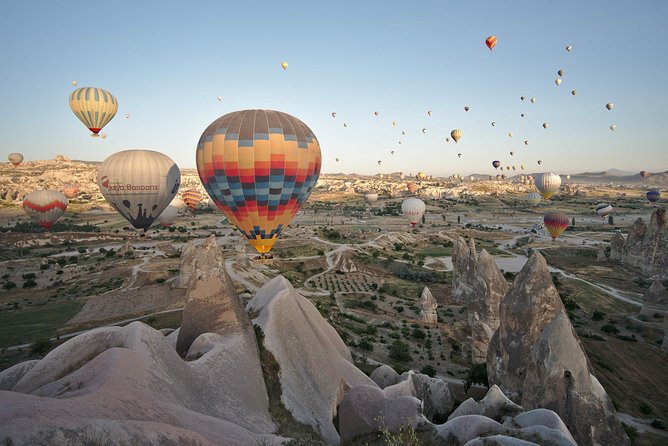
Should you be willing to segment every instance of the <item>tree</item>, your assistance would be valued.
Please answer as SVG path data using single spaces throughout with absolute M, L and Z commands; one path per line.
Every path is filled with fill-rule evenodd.
M 389 358 L 402 362 L 407 362 L 411 360 L 411 357 L 408 345 L 396 339 L 389 347 Z
M 574 229 L 575 225 L 575 217 L 572 217 L 572 220 L 571 225 Z
M 612 215 L 611 214 L 608 218 L 608 221 L 609 225 L 614 225 L 614 220 Z

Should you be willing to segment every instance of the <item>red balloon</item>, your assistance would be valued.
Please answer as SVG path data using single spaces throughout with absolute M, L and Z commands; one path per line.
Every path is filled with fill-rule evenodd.
M 487 38 L 485 42 L 490 51 L 495 47 L 497 43 L 497 37 L 492 35 Z

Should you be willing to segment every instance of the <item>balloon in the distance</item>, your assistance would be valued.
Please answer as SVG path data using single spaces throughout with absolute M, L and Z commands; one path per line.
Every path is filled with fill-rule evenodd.
M 171 225 L 178 215 L 178 210 L 175 206 L 168 205 L 160 214 L 157 219 L 157 221 L 161 226 L 165 228 Z
M 71 93 L 69 100 L 70 106 L 73 112 L 84 125 L 96 136 L 104 126 L 108 124 L 115 115 L 118 109 L 118 103 L 115 97 L 109 91 L 99 88 L 87 87 L 77 89 Z
M 649 172 L 645 170 L 642 170 L 639 174 L 642 178 L 646 178 L 650 176 Z
M 403 215 L 408 219 L 412 227 L 415 227 L 417 223 L 422 217 L 426 209 L 426 205 L 423 201 L 415 197 L 411 197 L 404 200 L 401 207 Z
M 661 196 L 660 191 L 656 189 L 652 189 L 646 193 L 646 198 L 649 202 L 653 204 L 657 202 L 660 198 Z
M 606 203 L 600 203 L 595 207 L 595 212 L 603 219 L 609 215 L 612 212 L 613 208 L 610 204 Z
M 205 190 L 233 225 L 248 239 L 250 244 L 261 254 L 269 252 L 277 239 L 309 197 L 319 177 L 322 159 L 318 140 L 305 123 L 287 113 L 269 110 L 243 110 L 226 114 L 211 123 L 203 133 L 197 145 L 196 160 L 198 173 Z
M 614 104 L 612 103 L 608 103 L 607 102 L 606 107 L 608 110 L 612 110 L 614 108 Z
M 189 209 L 194 216 L 197 208 L 202 199 L 202 194 L 198 190 L 194 189 L 188 189 L 181 193 L 181 198 L 183 202 Z
M 545 199 L 549 199 L 558 191 L 561 184 L 561 179 L 559 175 L 549 172 L 538 174 L 535 179 L 535 185 L 540 193 Z
M 23 160 L 24 156 L 20 153 L 13 152 L 15 153 L 10 153 L 8 156 L 8 161 L 14 165 L 14 166 L 18 166 Z
M 570 223 L 570 220 L 567 215 L 562 212 L 552 211 L 548 211 L 544 216 L 544 224 L 549 233 L 553 240 L 554 240 L 564 232 L 568 227 Z
M 281 63 L 281 68 L 282 66 L 283 70 L 286 70 L 288 68 L 288 62 L 285 61 Z
M 492 164 L 495 169 L 499 169 L 498 168 L 501 164 L 502 163 L 498 160 L 494 160 L 492 163 Z
M 37 190 L 26 195 L 23 201 L 23 208 L 26 214 L 34 220 L 40 226 L 48 230 L 64 213 L 68 205 L 68 200 L 66 196 L 59 192 L 51 190 Z
M 459 129 L 453 129 L 450 134 L 451 137 L 457 144 L 460 139 L 461 139 L 462 135 L 462 131 Z
M 496 36 L 492 35 L 493 36 L 489 36 L 485 41 L 486 44 L 488 48 L 492 51 L 494 47 L 495 47 L 497 43 L 497 39 Z
M 369 206 L 372 206 L 378 199 L 378 194 L 376 193 L 370 192 L 366 192 L 363 197 L 366 202 Z
M 540 194 L 535 192 L 531 192 L 527 194 L 527 202 L 532 206 L 537 206 L 542 200 L 542 198 Z
M 79 193 L 80 189 L 78 184 L 69 182 L 67 182 L 63 184 L 63 186 L 62 191 L 67 198 L 75 198 Z
M 98 170 L 98 185 L 104 197 L 124 218 L 136 228 L 146 231 L 177 194 L 180 183 L 180 170 L 173 160 L 166 155 L 152 150 L 138 149 L 132 149 L 114 153 L 103 161 Z

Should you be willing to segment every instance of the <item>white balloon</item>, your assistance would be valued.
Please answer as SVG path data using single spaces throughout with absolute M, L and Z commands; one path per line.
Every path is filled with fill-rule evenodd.
M 50 229 L 53 224 L 63 215 L 68 205 L 68 200 L 66 196 L 59 192 L 51 190 L 38 190 L 30 193 L 23 199 L 23 208 L 26 214 L 34 220 L 40 226 L 46 229 Z
M 426 209 L 425 203 L 421 200 L 417 198 L 413 197 L 408 197 L 402 204 L 402 212 L 404 215 L 410 222 L 413 227 L 415 227 L 417 223 L 422 217 Z
M 176 207 L 169 205 L 162 212 L 158 217 L 157 222 L 164 227 L 169 227 L 176 218 L 178 214 L 178 210 Z

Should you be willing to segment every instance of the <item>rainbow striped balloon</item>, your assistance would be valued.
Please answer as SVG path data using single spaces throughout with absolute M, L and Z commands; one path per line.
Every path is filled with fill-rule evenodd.
M 27 215 L 36 221 L 38 225 L 48 230 L 64 213 L 68 205 L 68 201 L 66 196 L 59 192 L 51 190 L 38 190 L 30 193 L 24 198 L 23 205 L 24 210 Z
M 554 240 L 564 232 L 568 228 L 570 220 L 568 216 L 562 212 L 554 211 L 548 211 L 544 216 L 544 223 L 553 240 Z
M 108 91 L 100 88 L 88 87 L 84 87 L 76 90 L 71 93 L 69 100 L 70 106 L 73 112 L 86 127 L 96 136 L 102 128 L 111 121 L 117 112 L 118 108 L 118 103 L 115 97 Z
M 202 194 L 195 189 L 190 189 L 185 191 L 181 194 L 181 198 L 183 202 L 190 210 L 194 215 L 197 207 L 202 199 Z
M 283 112 L 268 110 L 243 110 L 224 115 L 209 125 L 200 138 L 196 152 L 196 162 L 199 175 L 205 190 L 231 222 L 235 225 L 257 251 L 262 254 L 269 252 L 278 237 L 309 197 L 319 177 L 321 166 L 321 153 L 319 144 L 313 132 L 300 120 Z

